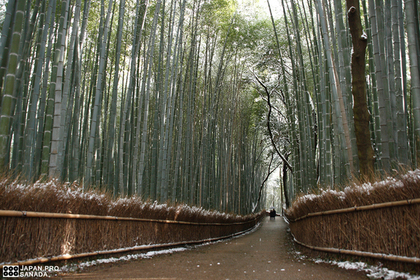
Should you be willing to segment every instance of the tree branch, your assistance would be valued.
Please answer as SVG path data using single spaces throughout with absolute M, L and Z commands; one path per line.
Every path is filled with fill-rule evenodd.
M 270 119 L 272 108 L 273 107 L 270 100 L 270 93 L 268 90 L 267 86 L 265 86 L 254 72 L 253 71 L 254 76 L 257 81 L 264 89 L 267 94 L 267 100 L 266 100 L 269 107 L 269 109 L 267 117 L 267 126 L 270 137 L 271 142 L 276 152 L 280 157 L 288 168 L 293 174 L 293 169 L 285 157 L 281 154 L 276 145 L 274 139 L 270 123 Z

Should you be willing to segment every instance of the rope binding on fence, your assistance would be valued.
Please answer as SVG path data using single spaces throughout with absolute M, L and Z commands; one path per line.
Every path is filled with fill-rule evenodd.
M 224 226 L 241 225 L 253 222 L 259 217 L 256 217 L 247 221 L 240 222 L 220 223 L 208 223 L 192 222 L 172 220 L 149 219 L 141 218 L 124 217 L 92 215 L 80 214 L 54 213 L 40 212 L 27 211 L 5 210 L 0 210 L 0 217 L 12 217 L 35 218 L 41 218 L 64 219 L 74 219 L 97 220 L 104 220 L 127 221 L 146 222 L 150 222 L 172 224 L 194 225 L 209 226 Z

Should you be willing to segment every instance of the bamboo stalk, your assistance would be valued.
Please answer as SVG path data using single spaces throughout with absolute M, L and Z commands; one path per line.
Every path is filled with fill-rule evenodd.
M 203 240 L 189 241 L 170 243 L 165 244 L 145 245 L 106 251 L 99 251 L 95 252 L 83 253 L 72 255 L 67 254 L 65 255 L 50 257 L 46 258 L 46 257 L 22 261 L 18 261 L 14 263 L 6 264 L 0 264 L 0 268 L 2 269 L 4 265 L 29 265 L 68 260 L 78 258 L 90 257 L 111 254 L 123 253 L 135 251 L 141 251 L 155 249 L 169 248 L 179 246 L 191 245 L 202 244 L 221 240 L 235 237 L 244 234 L 257 228 L 261 224 L 258 224 L 246 230 L 225 236 L 205 239 Z M 3 214 L 4 211 L 5 210 L 0 210 Z M 52 213 L 45 213 L 48 214 L 54 214 Z M 18 210 L 13 212 L 19 212 Z M 88 215 L 82 215 L 85 216 L 90 216 Z
M 402 206 L 406 205 L 415 204 L 420 204 L 420 198 L 415 198 L 417 199 L 410 199 L 399 201 L 390 202 L 374 204 L 370 205 L 358 206 L 347 208 L 331 210 L 311 213 L 308 214 L 297 218 L 295 219 L 287 219 L 291 222 L 294 222 L 305 219 L 310 217 L 326 215 L 339 214 L 352 212 L 359 211 L 365 211 L 383 208 Z
M 333 248 L 321 247 L 313 246 L 305 244 L 299 241 L 294 238 L 294 241 L 300 245 L 309 248 L 313 250 L 321 251 L 331 253 L 335 253 L 351 255 L 363 257 L 366 257 L 385 260 L 402 262 L 409 263 L 420 264 L 420 258 L 412 257 L 399 256 L 395 255 L 390 255 L 379 253 L 375 253 L 360 251 Z
M 90 215 L 80 214 L 54 213 L 40 212 L 26 211 L 4 210 L 0 210 L 0 217 L 13 217 L 36 218 L 42 218 L 65 219 L 74 219 L 97 220 L 105 220 L 126 221 L 149 222 L 161 223 L 172 224 L 195 225 L 208 226 L 227 226 L 247 224 L 248 223 L 253 222 L 258 218 L 256 217 L 247 221 L 242 222 L 224 223 L 205 223 L 193 222 L 170 220 L 147 219 L 139 218 L 107 216 Z

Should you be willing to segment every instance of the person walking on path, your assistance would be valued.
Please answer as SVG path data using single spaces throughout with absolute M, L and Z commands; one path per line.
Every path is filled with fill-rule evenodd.
M 270 211 L 269 216 L 270 214 L 270 219 L 275 219 L 276 216 L 276 212 L 274 208 L 273 207 Z

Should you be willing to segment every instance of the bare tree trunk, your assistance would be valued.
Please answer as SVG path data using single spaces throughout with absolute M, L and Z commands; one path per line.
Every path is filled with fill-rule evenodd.
M 366 80 L 365 75 L 366 63 L 365 58 L 367 42 L 367 36 L 363 33 L 360 15 L 360 7 L 359 0 L 347 0 L 347 7 L 350 30 L 352 37 L 353 47 L 351 67 L 352 79 L 352 92 L 354 99 L 353 111 L 354 113 L 354 122 L 360 167 L 360 172 L 362 177 L 369 177 L 373 171 L 374 155 L 370 137 L 369 120 L 370 116 L 368 111 L 366 99 Z

